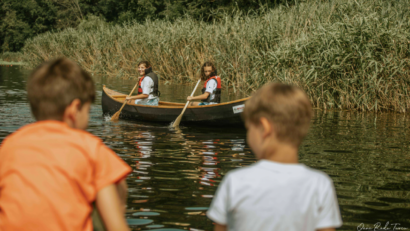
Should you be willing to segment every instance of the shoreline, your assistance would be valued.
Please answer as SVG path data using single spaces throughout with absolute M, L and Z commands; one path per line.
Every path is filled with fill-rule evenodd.
M 5 66 L 10 65 L 16 65 L 20 66 L 27 65 L 23 62 L 16 62 L 10 61 L 12 62 L 0 60 L 0 65 L 2 66 L 7 65 Z

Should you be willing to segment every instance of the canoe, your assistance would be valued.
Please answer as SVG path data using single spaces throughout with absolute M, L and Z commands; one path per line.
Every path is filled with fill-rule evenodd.
M 241 112 L 243 111 L 245 103 L 249 98 L 249 97 L 242 99 L 218 104 L 203 106 L 188 106 L 182 118 L 181 124 L 191 124 L 217 126 L 236 126 L 234 125 L 244 126 L 241 117 Z M 186 103 L 177 103 L 162 101 L 160 101 L 158 106 L 138 105 L 131 103 L 127 103 L 124 107 L 120 115 L 120 118 L 141 121 L 165 123 L 170 123 L 178 117 L 182 111 Z M 110 89 L 103 85 L 102 97 L 101 102 L 104 115 L 112 115 L 120 109 L 127 95 Z

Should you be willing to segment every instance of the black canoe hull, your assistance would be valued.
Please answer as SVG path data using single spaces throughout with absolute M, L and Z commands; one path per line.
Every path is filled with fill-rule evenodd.
M 181 124 L 193 124 L 207 126 L 238 126 L 243 127 L 243 123 L 241 117 L 241 112 L 247 99 L 235 101 L 227 103 L 223 103 L 215 105 L 196 107 L 188 107 L 182 117 Z M 152 106 L 126 104 L 123 109 L 120 115 L 120 119 L 128 119 L 142 121 L 164 123 L 170 123 L 176 119 L 180 114 L 182 112 L 183 106 L 158 106 L 160 107 Z M 105 87 L 102 92 L 102 107 L 104 115 L 108 114 L 112 115 L 120 109 L 123 103 L 119 100 L 117 100 L 107 93 Z

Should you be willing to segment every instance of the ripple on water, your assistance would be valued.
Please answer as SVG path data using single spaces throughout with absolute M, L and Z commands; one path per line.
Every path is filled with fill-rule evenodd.
M 149 231 L 153 230 L 151 231 L 187 231 L 183 229 L 169 228 L 164 228 L 162 229 L 152 229 Z
M 159 216 L 160 214 L 161 213 L 153 212 L 138 212 L 136 213 L 131 214 L 134 216 Z
M 103 117 L 104 121 L 109 122 L 107 121 L 111 121 L 111 116 L 109 115 L 104 115 Z
M 153 222 L 153 220 L 149 219 L 127 219 L 127 221 L 128 225 L 132 226 L 137 225 L 145 225 L 149 224 Z

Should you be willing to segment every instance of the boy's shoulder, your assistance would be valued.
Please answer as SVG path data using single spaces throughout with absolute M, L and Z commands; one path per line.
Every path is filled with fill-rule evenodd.
M 7 137 L 4 141 L 2 146 L 20 146 L 26 144 L 35 144 L 39 145 L 43 143 L 46 144 L 52 144 L 52 142 L 60 142 L 75 143 L 81 146 L 84 145 L 90 146 L 94 146 L 102 143 L 102 140 L 88 132 L 77 129 L 70 128 L 68 125 L 62 122 L 48 120 L 50 121 L 41 121 L 26 125 L 22 127 Z
M 257 162 L 252 164 L 248 166 L 242 167 L 228 171 L 229 172 L 225 174 L 224 181 L 230 181 L 243 182 L 244 179 L 248 179 L 252 181 L 257 175 L 262 174 L 263 170 L 259 165 L 259 161 Z
M 88 166 L 95 164 L 99 161 L 110 160 L 116 155 L 111 149 L 104 144 L 102 140 L 87 132 L 78 129 L 74 129 L 61 122 L 55 121 L 41 121 L 22 127 L 4 140 L 0 147 L 0 168 L 12 161 L 13 165 L 11 167 L 35 160 L 44 163 L 45 165 L 54 164 L 60 164 L 70 160 L 70 163 L 76 163 L 77 166 L 83 165 Z M 67 167 L 71 166 L 69 163 Z
M 331 178 L 324 172 L 309 167 L 303 164 L 283 164 L 275 162 L 264 160 L 259 160 L 259 161 L 246 167 L 230 170 L 226 177 L 240 182 L 244 180 L 255 180 L 259 181 L 265 177 L 269 178 L 269 175 L 272 174 L 283 175 L 284 178 L 301 179 L 305 179 L 305 180 L 313 183 L 314 182 L 321 184 L 331 185 L 333 182 Z

